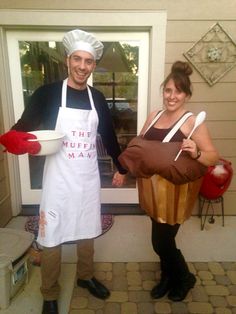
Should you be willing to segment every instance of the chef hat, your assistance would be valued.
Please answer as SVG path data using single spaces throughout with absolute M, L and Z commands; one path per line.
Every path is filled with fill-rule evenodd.
M 95 60 L 96 59 L 100 59 L 102 55 L 103 51 L 103 47 L 104 47 L 102 43 L 94 37 L 94 35 L 78 29 L 75 29 L 65 34 L 65 35 L 62 42 L 65 48 L 67 55 L 69 56 L 74 52 L 78 50 L 81 50 L 86 51 L 93 55 Z

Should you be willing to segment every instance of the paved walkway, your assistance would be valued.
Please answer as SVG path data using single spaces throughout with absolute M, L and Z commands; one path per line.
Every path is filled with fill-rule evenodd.
M 160 275 L 160 268 L 159 263 L 95 263 L 95 276 L 105 284 L 111 290 L 111 297 L 105 301 L 100 300 L 90 295 L 87 290 L 77 287 L 74 288 L 69 314 L 148 314 L 161 313 L 188 314 L 197 313 L 206 314 L 210 313 L 217 314 L 236 314 L 236 262 L 214 262 L 204 263 L 200 262 L 192 263 L 188 263 L 190 270 L 196 275 L 197 281 L 195 286 L 183 302 L 171 302 L 166 296 L 158 300 L 152 300 L 150 296 L 150 291 L 157 281 Z

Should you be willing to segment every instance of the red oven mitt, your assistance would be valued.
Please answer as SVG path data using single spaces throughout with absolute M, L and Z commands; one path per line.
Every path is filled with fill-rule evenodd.
M 36 136 L 30 133 L 13 130 L 11 130 L 1 136 L 0 137 L 0 143 L 6 148 L 5 151 L 9 152 L 16 155 L 19 155 L 27 153 L 32 154 L 36 154 L 40 151 L 41 147 L 40 143 L 37 141 L 27 141 L 30 139 L 36 139 Z

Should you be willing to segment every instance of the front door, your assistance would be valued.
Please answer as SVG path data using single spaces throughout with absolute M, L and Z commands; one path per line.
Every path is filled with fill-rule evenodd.
M 113 119 L 119 143 L 123 150 L 131 138 L 137 134 L 145 121 L 147 110 L 148 73 L 149 55 L 149 39 L 148 32 L 127 32 L 123 33 L 117 32 L 93 32 L 104 44 L 104 53 L 102 59 L 98 62 L 97 67 L 89 83 L 103 92 L 107 100 Z M 7 41 L 10 64 L 11 80 L 15 122 L 19 119 L 29 98 L 38 86 L 65 78 L 67 73 L 64 50 L 61 42 L 64 32 L 24 31 L 18 31 L 8 30 L 7 35 Z M 98 136 L 97 141 L 99 164 L 102 186 L 102 203 L 125 204 L 133 204 L 138 203 L 138 196 L 135 178 L 128 176 L 126 185 L 119 189 L 112 188 L 111 181 L 115 168 L 110 158 L 107 154 Z M 40 200 L 42 181 L 42 171 L 45 157 L 35 157 L 24 155 L 19 157 L 22 203 L 23 205 L 38 204 Z

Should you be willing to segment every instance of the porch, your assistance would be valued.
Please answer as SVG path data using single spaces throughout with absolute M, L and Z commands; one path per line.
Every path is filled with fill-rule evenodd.
M 236 313 L 236 294 L 235 290 L 236 282 L 236 239 L 235 234 L 236 216 L 226 216 L 224 228 L 220 217 L 215 217 L 215 224 L 206 223 L 204 230 L 200 229 L 200 219 L 194 216 L 183 224 L 177 236 L 177 242 L 185 257 L 191 270 L 197 277 L 197 284 L 184 301 L 176 303 L 170 302 L 167 297 L 157 300 L 152 300 L 149 293 L 159 276 L 159 263 L 152 249 L 150 239 L 150 221 L 148 217 L 143 215 L 135 215 L 129 220 L 126 215 L 114 216 L 114 223 L 111 229 L 95 241 L 95 274 L 98 279 L 105 283 L 111 291 L 111 297 L 105 301 L 99 300 L 91 296 L 86 290 L 76 287 L 74 282 L 76 271 L 76 250 L 73 244 L 63 246 L 63 260 L 61 278 L 62 294 L 59 302 L 60 314 L 96 314 L 105 313 L 110 314 L 127 313 L 131 314 L 172 313 Z M 1 314 L 28 314 L 32 313 L 40 314 L 42 304 L 42 300 L 39 289 L 40 285 L 40 271 L 38 266 L 32 266 L 29 281 L 24 290 L 14 297 L 8 309 L 2 310 Z M 26 217 L 18 216 L 10 221 L 7 227 L 24 229 Z

